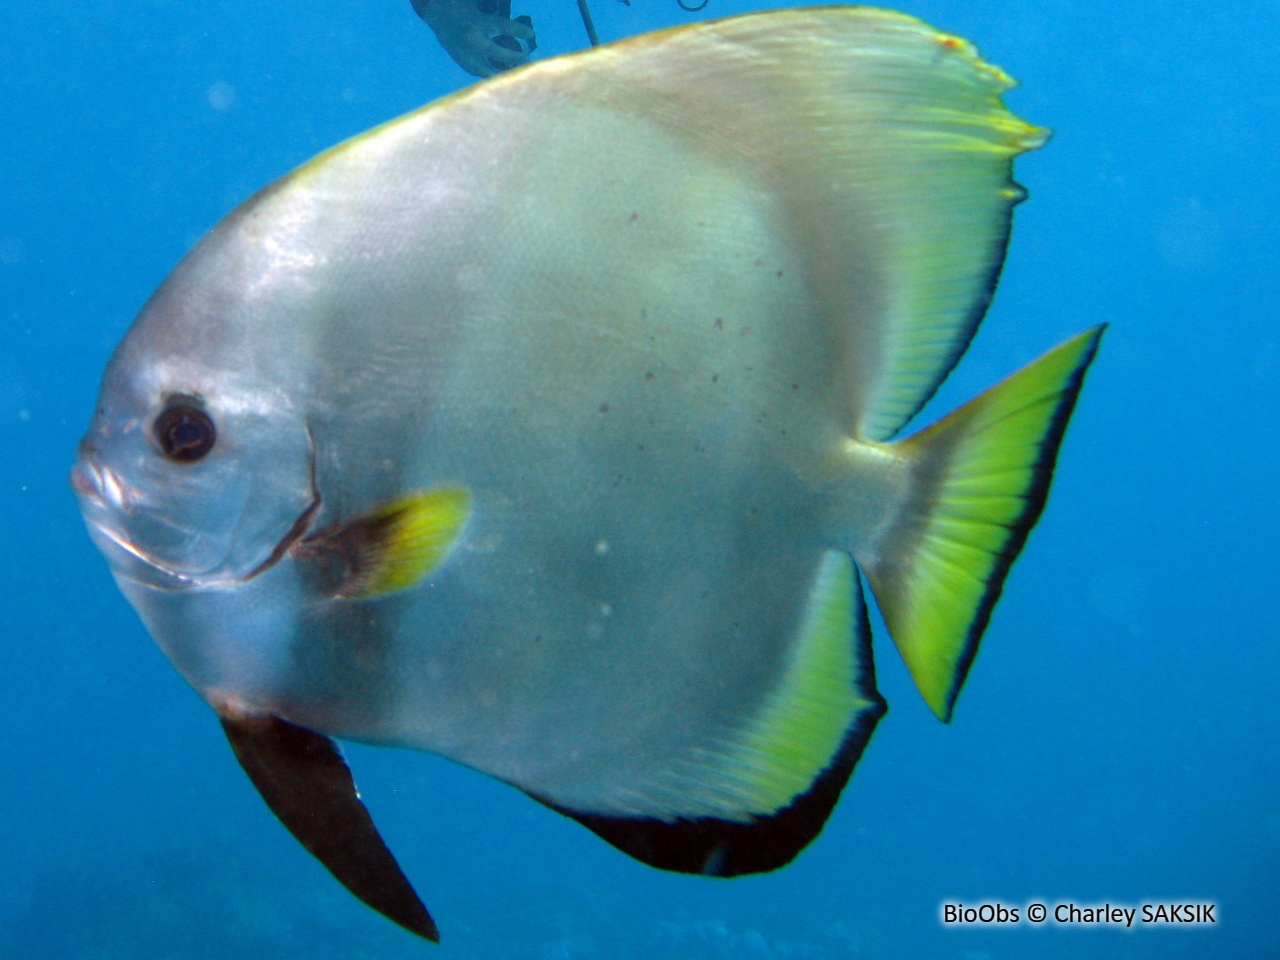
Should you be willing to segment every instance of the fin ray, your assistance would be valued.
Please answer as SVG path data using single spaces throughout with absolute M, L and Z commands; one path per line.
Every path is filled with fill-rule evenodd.
M 1099 327 L 1071 339 L 928 429 L 892 446 L 911 464 L 910 494 L 900 516 L 876 544 L 865 545 L 857 554 L 894 640 L 922 696 L 940 719 L 948 721 L 1008 571 L 1043 509 L 1063 433 L 1104 328 Z
M 504 97 L 547 97 L 589 105 L 674 130 L 689 147 L 746 167 L 756 188 L 780 200 L 779 229 L 791 233 L 809 268 L 808 286 L 842 356 L 841 392 L 850 435 L 879 442 L 895 435 L 926 402 L 965 351 L 990 301 L 1004 258 L 1013 208 L 1025 195 L 1010 177 L 1015 156 L 1044 144 L 1049 132 L 1018 119 L 1001 101 L 1014 82 L 1000 69 L 984 62 L 971 44 L 903 14 L 868 7 L 830 6 L 762 12 L 639 36 L 581 56 L 535 63 L 391 122 L 324 153 L 280 184 L 302 189 L 330 166 L 404 138 L 422 141 L 421 128 L 450 113 Z
M 690 798 L 690 809 L 674 811 L 670 819 L 602 815 L 571 809 L 532 793 L 537 800 L 584 825 L 632 857 L 661 869 L 726 877 L 774 870 L 791 861 L 821 830 L 887 706 L 875 687 L 867 610 L 856 568 L 847 554 L 829 550 L 821 561 L 790 664 L 774 695 L 746 726 L 674 764 Z
M 411 587 L 440 566 L 459 535 L 469 513 L 470 495 L 465 489 L 442 489 L 408 494 L 375 511 L 327 529 L 299 544 L 294 550 L 299 559 L 310 561 L 313 573 L 323 580 L 326 591 L 340 597 L 363 599 L 394 593 Z

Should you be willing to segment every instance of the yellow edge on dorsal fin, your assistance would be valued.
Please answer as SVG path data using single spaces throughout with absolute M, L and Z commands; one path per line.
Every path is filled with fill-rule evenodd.
M 537 61 L 451 95 L 328 150 L 255 197 L 237 216 L 276 201 L 312 209 L 311 189 L 325 195 L 413 155 L 422 166 L 448 161 L 452 123 L 467 131 L 507 113 L 545 117 L 549 125 L 584 108 L 627 119 L 639 129 L 664 129 L 682 146 L 742 167 L 800 248 L 815 308 L 831 327 L 831 344 L 842 356 L 841 384 L 850 436 L 878 442 L 892 438 L 928 400 L 965 351 L 992 295 L 1005 253 L 1013 208 L 1026 194 L 1011 178 L 1014 158 L 1045 143 L 1050 132 L 1014 116 L 1001 99 L 1014 82 L 1004 71 L 983 61 L 972 44 L 903 14 L 868 7 L 827 6 L 761 12 L 649 33 L 567 56 Z

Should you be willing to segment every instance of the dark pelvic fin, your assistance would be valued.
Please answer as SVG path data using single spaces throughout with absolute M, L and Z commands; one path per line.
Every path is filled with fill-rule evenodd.
M 436 925 L 379 834 L 356 789 L 352 776 L 334 741 L 270 714 L 247 714 L 219 710 L 219 718 L 240 763 L 268 805 L 290 832 L 356 897 L 406 929 L 433 942 L 440 941 Z
M 887 706 L 876 689 L 867 612 L 858 589 L 857 641 L 852 644 L 863 696 L 869 700 L 848 729 L 831 763 L 816 777 L 809 789 L 777 812 L 740 822 L 710 817 L 679 819 L 669 822 L 654 818 L 618 817 L 578 812 L 531 793 L 539 802 L 580 823 L 623 852 L 644 863 L 663 870 L 725 878 L 777 870 L 790 862 L 820 834 Z

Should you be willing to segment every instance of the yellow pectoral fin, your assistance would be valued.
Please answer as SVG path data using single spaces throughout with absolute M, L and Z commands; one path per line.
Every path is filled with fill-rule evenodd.
M 470 512 L 470 492 L 464 489 L 441 489 L 410 494 L 375 511 L 342 524 L 305 542 L 299 552 L 305 558 L 320 562 L 321 575 L 329 582 L 334 596 L 362 599 L 390 594 L 411 587 L 440 566 L 457 539 Z

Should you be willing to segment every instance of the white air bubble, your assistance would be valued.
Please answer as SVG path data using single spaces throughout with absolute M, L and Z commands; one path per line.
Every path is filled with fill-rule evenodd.
M 232 85 L 224 81 L 220 81 L 213 84 L 207 91 L 207 98 L 211 107 L 216 111 L 225 113 L 230 111 L 235 107 L 237 100 L 237 92 Z
M 0 237 L 0 264 L 13 265 L 24 262 L 26 258 L 26 246 L 21 238 L 13 236 Z

